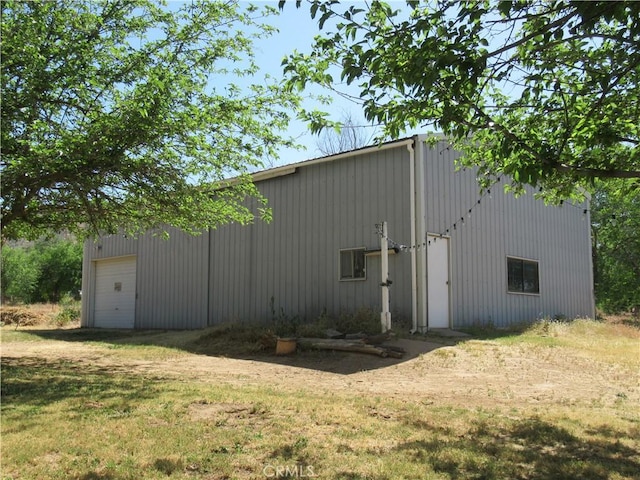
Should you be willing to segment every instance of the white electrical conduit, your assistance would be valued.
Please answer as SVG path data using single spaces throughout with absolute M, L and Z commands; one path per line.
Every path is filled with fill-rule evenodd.
M 410 225 L 411 229 L 410 234 L 410 245 L 414 247 L 417 245 L 416 236 L 416 192 L 415 169 L 415 152 L 412 143 L 406 145 L 409 152 L 410 172 Z M 412 310 L 412 328 L 410 332 L 413 335 L 417 330 L 418 311 L 417 310 L 417 275 L 416 248 L 410 248 L 411 258 L 411 288 Z

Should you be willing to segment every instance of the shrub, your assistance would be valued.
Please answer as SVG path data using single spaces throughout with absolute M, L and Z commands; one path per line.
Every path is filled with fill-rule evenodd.
M 63 295 L 68 292 L 75 294 L 79 291 L 81 284 L 82 262 L 82 244 L 74 240 L 58 238 L 40 240 L 24 244 L 7 244 L 2 247 L 2 293 L 3 299 L 14 303 L 59 302 Z
M 59 326 L 64 326 L 74 322 L 79 321 L 81 313 L 81 303 L 73 298 L 70 294 L 65 294 L 60 301 L 60 305 L 61 309 L 54 319 L 56 324 Z
M 342 314 L 337 321 L 334 327 L 341 332 L 346 333 L 358 333 L 375 334 L 380 333 L 381 328 L 380 313 L 376 312 L 369 308 L 362 308 L 354 313 Z
M 2 274 L 2 295 L 4 299 L 14 303 L 30 303 L 35 301 L 38 282 L 41 274 L 41 266 L 39 260 L 30 250 L 20 247 L 13 247 L 5 244 L 2 248 L 2 255 L 1 260 L 2 266 L 1 270 Z

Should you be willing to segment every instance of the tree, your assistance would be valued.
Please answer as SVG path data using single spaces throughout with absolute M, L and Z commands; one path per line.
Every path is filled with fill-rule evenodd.
M 35 242 L 33 254 L 37 259 L 41 267 L 36 289 L 36 301 L 43 301 L 56 303 L 60 301 L 65 294 L 77 297 L 81 287 L 82 277 L 82 264 L 83 252 L 82 243 L 73 239 L 63 239 L 59 237 L 51 239 L 41 239 Z
M 337 66 L 342 81 L 360 91 L 350 97 L 361 100 L 367 120 L 383 125 L 383 134 L 396 138 L 402 131 L 430 125 L 442 131 L 463 154 L 462 164 L 477 167 L 486 187 L 494 178 L 508 173 L 517 191 L 525 184 L 539 186 L 550 201 L 581 196 L 595 178 L 632 178 L 624 187 L 635 196 L 640 188 L 640 97 L 640 2 L 581 1 L 545 1 L 442 0 L 434 2 L 409 1 L 405 10 L 395 10 L 381 1 L 341 8 L 339 1 L 309 1 L 312 18 L 318 18 L 320 28 L 331 25 L 334 30 L 316 38 L 311 54 L 292 53 L 283 63 L 290 87 L 300 89 L 313 82 L 335 90 L 334 70 Z M 325 116 L 317 112 L 305 112 L 313 130 L 318 131 L 325 127 Z
M 51 238 L 43 238 L 33 242 L 6 243 L 2 248 L 2 297 L 13 302 L 31 303 L 36 302 L 58 302 L 66 295 L 77 297 L 81 287 L 82 273 L 82 243 L 76 240 L 58 236 Z
M 607 312 L 618 312 L 640 307 L 640 198 L 636 196 L 624 195 L 624 179 L 606 182 L 597 182 L 591 205 L 595 292 L 598 307 Z
M 0 165 L 2 193 L 2 238 L 34 238 L 51 231 L 71 230 L 82 235 L 123 230 L 134 233 L 167 224 L 193 233 L 229 221 L 249 223 L 256 215 L 245 198 L 258 198 L 259 214 L 268 215 L 264 200 L 248 179 L 247 172 L 281 147 L 293 144 L 282 132 L 299 98 L 268 77 L 251 83 L 258 70 L 253 58 L 252 41 L 270 34 L 274 29 L 259 22 L 275 11 L 271 8 L 242 10 L 237 2 L 211 2 L 198 0 L 166 6 L 152 0 L 106 0 L 102 2 L 63 0 L 36 2 L 2 1 L 2 159 Z M 231 176 L 237 177 L 232 183 L 224 181 Z
M 1 255 L 1 261 L 2 301 L 9 300 L 13 302 L 19 302 L 30 303 L 35 301 L 37 289 L 38 280 L 40 276 L 40 264 L 30 251 L 21 247 L 15 247 L 3 245 Z
M 370 145 L 375 135 L 366 133 L 365 126 L 357 125 L 350 112 L 343 112 L 341 120 L 335 128 L 323 130 L 315 145 L 322 155 L 332 155 L 361 148 Z

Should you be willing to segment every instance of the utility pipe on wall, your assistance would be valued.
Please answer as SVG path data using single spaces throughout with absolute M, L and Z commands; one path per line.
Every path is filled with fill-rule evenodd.
M 410 209 L 410 245 L 415 247 L 417 245 L 416 238 L 416 193 L 415 170 L 415 156 L 413 144 L 411 143 L 406 145 L 409 152 L 410 172 L 410 187 L 409 185 L 410 197 L 409 201 Z M 410 248 L 411 260 L 411 291 L 412 313 L 412 328 L 410 332 L 413 335 L 417 330 L 417 321 L 418 317 L 417 304 L 417 275 L 416 252 L 416 248 Z
M 382 301 L 381 324 L 382 333 L 384 333 L 391 329 L 391 315 L 389 309 L 389 289 L 390 285 L 389 274 L 388 247 L 388 238 L 387 223 L 385 220 L 382 224 L 381 247 L 381 277 L 382 281 L 381 285 L 382 289 Z
M 415 180 L 416 195 L 415 199 L 416 209 L 415 215 L 417 244 L 427 243 L 426 208 L 426 175 L 425 142 L 427 137 L 424 135 L 419 135 L 415 137 Z M 418 311 L 416 328 L 422 333 L 426 333 L 428 329 L 428 309 L 429 309 L 427 296 L 428 276 L 427 255 L 426 248 L 420 248 L 416 255 L 416 277 L 418 282 L 417 286 L 418 296 Z

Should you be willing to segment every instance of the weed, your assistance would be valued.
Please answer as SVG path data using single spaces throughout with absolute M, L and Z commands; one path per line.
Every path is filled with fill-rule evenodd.
M 275 299 L 273 295 L 270 299 L 271 323 L 269 327 L 278 336 L 283 337 L 294 336 L 299 325 L 303 323 L 300 317 L 296 315 L 292 316 L 288 315 L 282 306 L 278 312 L 275 306 Z
M 324 311 L 312 322 L 303 323 L 297 326 L 296 335 L 300 337 L 306 337 L 321 338 L 325 336 L 328 329 L 335 329 L 335 321 L 327 315 L 326 311 Z
M 81 303 L 68 294 L 65 294 L 59 304 L 61 309 L 54 318 L 55 324 L 61 327 L 80 320 L 81 310 Z
M 334 327 L 341 332 L 354 333 L 360 332 L 368 334 L 375 334 L 380 333 L 380 314 L 368 308 L 362 308 L 353 313 L 343 313 L 337 320 Z

